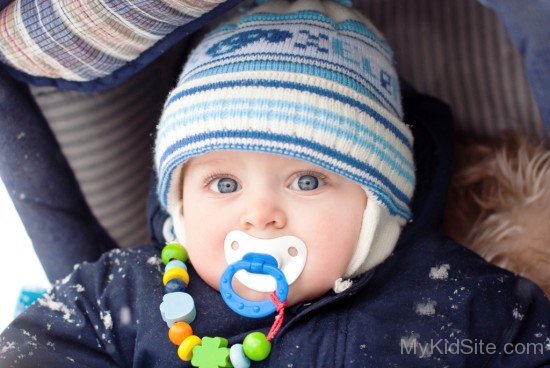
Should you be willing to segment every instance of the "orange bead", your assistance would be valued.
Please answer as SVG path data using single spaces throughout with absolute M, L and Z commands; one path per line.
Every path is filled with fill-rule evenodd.
M 173 324 L 170 328 L 168 333 L 170 341 L 174 344 L 179 346 L 187 337 L 192 335 L 193 333 L 191 326 L 187 323 L 182 321 L 181 322 L 177 322 Z

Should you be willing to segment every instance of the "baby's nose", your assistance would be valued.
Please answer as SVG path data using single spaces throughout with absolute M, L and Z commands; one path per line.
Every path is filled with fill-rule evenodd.
M 285 212 L 276 197 L 268 193 L 265 193 L 261 195 L 250 196 L 244 205 L 243 212 L 240 219 L 240 224 L 244 230 L 250 230 L 252 227 L 260 230 L 271 228 L 281 229 L 286 225 L 287 220 Z

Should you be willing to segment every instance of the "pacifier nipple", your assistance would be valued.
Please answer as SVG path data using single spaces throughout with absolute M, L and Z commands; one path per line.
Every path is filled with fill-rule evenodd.
M 269 255 L 275 259 L 278 267 L 286 278 L 286 282 L 290 285 L 299 277 L 305 266 L 307 255 L 307 248 L 303 241 L 294 236 L 284 236 L 272 239 L 258 239 L 238 230 L 232 231 L 226 236 L 224 243 L 225 258 L 228 264 L 232 264 L 243 259 L 246 254 L 252 253 Z M 239 270 L 234 276 L 245 286 L 256 291 L 265 292 L 273 292 L 276 288 L 276 282 L 273 277 L 263 274 L 253 273 L 243 270 Z

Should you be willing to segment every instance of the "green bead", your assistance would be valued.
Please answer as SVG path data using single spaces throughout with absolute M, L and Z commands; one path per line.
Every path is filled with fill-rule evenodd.
M 243 350 L 246 356 L 250 359 L 254 361 L 261 361 L 265 359 L 269 356 L 271 349 L 271 344 L 263 333 L 259 332 L 253 332 L 246 336 L 243 342 Z
M 179 243 L 168 243 L 163 249 L 161 253 L 161 259 L 165 265 L 173 259 L 176 259 L 186 263 L 188 257 L 186 249 Z
M 192 366 L 202 368 L 228 368 L 232 367 L 229 356 L 230 352 L 230 348 L 227 348 L 228 342 L 226 339 L 218 337 L 210 338 L 212 337 L 203 337 L 201 345 L 195 346 L 192 351 L 192 358 L 191 362 Z

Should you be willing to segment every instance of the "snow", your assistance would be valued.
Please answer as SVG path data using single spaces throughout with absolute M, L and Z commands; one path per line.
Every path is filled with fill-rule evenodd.
M 161 260 L 156 256 L 151 256 L 153 257 L 148 258 L 147 263 L 150 265 L 156 266 L 161 264 Z
M 437 302 L 433 300 L 427 299 L 429 300 L 425 303 L 418 303 L 416 306 L 416 312 L 418 315 L 422 315 L 431 316 L 435 314 L 435 307 L 437 304 Z
M 100 316 L 106 329 L 112 329 L 113 325 L 113 323 L 110 311 L 108 310 L 104 311 L 100 311 Z
M 444 280 L 448 278 L 448 272 L 450 268 L 450 264 L 442 264 L 442 265 L 434 267 L 431 268 L 430 271 L 429 275 L 430 279 L 439 280 Z
M 0 350 L 0 354 L 3 354 L 10 350 L 16 349 L 15 348 L 15 342 L 7 342 Z
M 70 279 L 72 275 L 73 274 L 68 274 L 65 278 L 61 279 L 61 281 L 57 284 L 63 285 L 67 283 Z
M 400 340 L 400 346 L 402 350 L 400 351 L 406 351 L 408 350 L 415 353 L 419 358 L 430 358 L 433 353 L 427 346 L 423 346 L 420 342 L 420 335 L 417 333 L 411 333 L 407 336 L 402 336 Z
M 53 311 L 58 311 L 63 313 L 63 319 L 69 323 L 73 323 L 75 322 L 72 318 L 74 311 L 70 310 L 64 303 L 54 301 L 51 295 L 46 294 L 37 301 L 40 305 L 50 309 Z
M 75 289 L 78 292 L 84 292 L 85 290 L 85 289 L 81 284 L 78 284 L 70 286 Z
M 514 318 L 518 320 L 522 320 L 524 316 L 524 315 L 519 312 L 517 308 L 514 308 L 512 312 Z
M 32 335 L 27 331 L 23 329 L 21 330 L 23 334 L 24 335 L 30 337 L 33 341 L 37 341 L 37 337 L 36 335 Z

